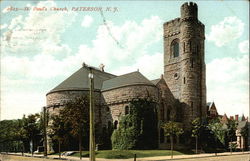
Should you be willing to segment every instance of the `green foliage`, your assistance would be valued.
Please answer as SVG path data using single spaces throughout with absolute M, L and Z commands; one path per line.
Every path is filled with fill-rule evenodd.
M 236 133 L 235 133 L 237 128 L 237 124 L 235 120 L 229 120 L 228 124 L 227 125 L 228 129 L 227 130 L 227 136 L 230 138 L 235 138 L 236 136 L 235 137 Z
M 82 142 L 83 139 L 83 145 L 82 145 L 86 150 L 88 147 L 88 134 L 89 128 L 88 130 L 89 124 L 89 102 L 88 97 L 79 97 L 71 101 L 66 103 L 65 107 L 60 110 L 59 115 L 55 115 L 51 116 L 51 122 L 49 135 L 53 140 L 53 146 L 56 151 L 58 150 L 57 147 L 58 141 L 60 141 L 62 145 L 62 150 L 74 150 L 78 149 L 77 142 Z
M 225 144 L 226 129 L 222 126 L 224 125 L 217 120 L 213 120 L 208 124 L 208 128 L 210 129 L 214 136 L 216 140 L 219 140 L 221 144 L 222 143 L 224 146 Z
M 234 120 L 229 120 L 228 125 L 227 123 L 227 128 L 225 142 L 226 140 L 226 145 L 230 150 L 231 152 L 234 148 L 235 147 L 230 145 L 232 145 L 232 141 L 235 141 L 236 140 L 236 136 L 237 122 Z
M 60 112 L 60 116 L 62 116 L 66 123 L 70 124 L 72 128 L 70 132 L 71 132 L 71 134 L 75 136 L 79 136 L 80 134 L 81 133 L 86 132 L 88 129 L 89 117 L 89 101 L 88 97 L 84 96 L 83 97 L 79 97 L 77 98 L 73 101 L 67 102 L 65 108 L 63 108 Z
M 183 134 L 184 130 L 183 132 L 182 124 L 177 122 L 170 121 L 165 123 L 162 125 L 162 127 L 164 130 L 164 135 L 167 136 L 178 136 L 182 134 Z
M 229 149 L 232 149 L 230 150 L 235 151 L 237 147 L 237 143 L 235 142 L 230 142 L 229 145 Z
M 124 116 L 120 119 L 119 128 L 113 132 L 111 139 L 112 141 L 112 148 L 121 150 L 124 149 L 152 149 L 157 147 L 157 119 L 156 104 L 149 100 L 143 99 L 138 99 L 140 100 L 132 101 L 129 106 L 130 110 L 130 113 Z
M 192 124 L 192 137 L 196 137 L 199 136 L 202 128 L 202 124 L 201 123 L 200 118 L 197 118 L 193 120 L 191 124 Z
M 33 115 L 28 115 L 28 117 L 24 116 L 23 117 L 22 119 L 12 120 L 6 120 L 0 121 L 0 151 L 19 151 L 19 152 L 23 150 L 27 152 L 30 148 L 29 141 L 33 141 L 34 146 L 33 151 L 37 147 L 40 142 L 42 137 L 41 136 L 40 119 L 40 115 L 38 114 L 31 114 Z
M 240 131 L 240 134 L 245 138 L 247 138 L 248 134 L 248 126 L 243 127 Z

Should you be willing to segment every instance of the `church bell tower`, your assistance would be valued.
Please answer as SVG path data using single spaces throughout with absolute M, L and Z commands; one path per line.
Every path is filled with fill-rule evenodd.
M 181 17 L 164 23 L 164 78 L 170 90 L 175 98 L 181 102 L 182 111 L 182 120 L 184 120 L 184 126 L 188 127 L 190 122 L 197 117 L 204 118 L 206 117 L 206 82 L 204 54 L 205 26 L 198 19 L 198 8 L 196 3 L 191 2 L 185 3 L 181 6 Z

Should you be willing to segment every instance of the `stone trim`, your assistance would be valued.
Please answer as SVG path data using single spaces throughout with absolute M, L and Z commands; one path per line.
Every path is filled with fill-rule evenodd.
M 128 84 L 117 87 L 109 88 L 111 89 L 101 90 L 101 92 L 106 92 L 112 90 L 121 88 L 125 87 L 134 86 L 140 86 L 144 85 L 145 86 L 150 86 L 158 88 L 152 83 L 153 84 L 140 83 L 137 83 L 133 84 Z
M 128 103 L 135 100 L 135 101 L 141 99 L 139 98 L 133 98 L 131 99 L 126 99 L 118 101 L 106 102 L 107 107 L 108 106 L 110 105 L 123 104 Z M 151 102 L 156 103 L 157 103 L 159 102 L 155 100 L 157 99 L 152 99 Z
M 179 30 L 178 32 L 174 32 L 164 36 L 164 38 L 166 38 L 174 36 L 179 34 L 180 32 Z
M 59 92 L 72 91 L 89 91 L 89 88 L 85 88 L 79 89 L 80 88 L 73 89 L 75 88 L 72 88 L 68 89 L 60 89 L 53 91 L 48 92 L 46 95 L 46 96 L 53 93 Z M 102 92 L 100 90 L 96 89 L 94 89 L 94 92 Z

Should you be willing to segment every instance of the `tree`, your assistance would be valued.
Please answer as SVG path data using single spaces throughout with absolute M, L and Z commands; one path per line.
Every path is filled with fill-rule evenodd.
M 82 97 L 78 97 L 73 100 L 70 101 L 65 103 L 65 107 L 61 109 L 58 115 L 53 116 L 52 122 L 53 122 L 51 126 L 52 131 L 50 135 L 58 142 L 58 146 L 62 147 L 61 146 L 62 140 L 63 142 L 63 146 L 67 145 L 65 144 L 70 144 L 71 140 L 72 137 L 77 138 L 78 138 L 78 146 L 80 153 L 80 159 L 82 156 L 82 148 L 83 144 L 82 143 L 84 138 L 86 149 L 88 146 L 88 140 L 89 112 L 89 100 L 87 97 L 83 96 Z M 60 135 L 64 133 L 64 136 Z
M 41 138 L 40 133 L 41 135 L 41 130 L 39 127 L 40 116 L 37 114 L 32 114 L 27 117 L 25 116 L 24 115 L 22 119 L 12 120 L 6 120 L 0 121 L 0 141 L 1 151 L 16 151 L 14 152 L 21 151 L 23 152 L 29 149 L 32 153 L 35 146 L 36 147 L 40 142 Z M 33 146 L 31 150 L 29 142 L 30 143 L 33 145 Z
M 217 155 L 217 141 L 220 141 L 220 144 L 221 142 L 224 146 L 225 144 L 225 138 L 226 130 L 223 126 L 223 124 L 222 124 L 217 120 L 212 120 L 208 125 L 208 127 L 211 131 L 213 134 L 215 138 L 216 147 L 215 148 L 215 155 Z
M 201 130 L 202 126 L 200 119 L 201 118 L 197 118 L 193 120 L 191 124 L 192 124 L 192 137 L 195 137 L 196 145 L 196 155 L 198 152 L 198 138 L 200 135 Z
M 79 142 L 80 160 L 82 157 L 82 139 L 84 131 L 86 135 L 88 130 L 89 120 L 89 101 L 88 97 L 84 96 L 82 97 L 78 97 L 74 100 L 66 103 L 66 107 L 59 113 L 62 114 L 65 116 L 65 121 L 72 125 L 71 133 L 75 136 L 78 136 L 79 138 Z
M 7 151 L 5 152 L 12 151 L 21 151 L 23 137 L 20 135 L 22 124 L 21 125 L 22 120 L 20 119 L 16 120 L 6 120 L 0 121 L 0 151 Z
M 179 135 L 183 134 L 184 131 L 183 130 L 181 123 L 171 121 L 164 123 L 162 126 L 162 127 L 164 130 L 164 135 L 166 136 L 170 136 L 171 148 L 171 158 L 173 158 L 173 138 L 174 136 L 178 137 Z
M 64 135 L 69 131 L 65 130 L 68 129 L 64 126 L 66 126 L 64 120 L 63 122 L 63 117 L 60 115 L 53 115 L 52 118 L 52 123 L 50 127 L 51 129 L 51 133 L 49 134 L 51 138 L 58 141 L 59 158 L 61 158 L 61 145 L 64 140 L 66 140 L 66 136 L 68 135 Z
M 128 149 L 153 149 L 157 147 L 157 136 L 158 138 L 157 129 L 157 118 L 156 103 L 152 102 L 151 100 L 143 99 L 138 99 L 140 100 L 135 100 L 130 102 L 129 106 L 127 108 L 128 110 L 126 115 L 121 117 L 119 122 L 119 126 L 117 130 L 116 128 L 113 133 L 111 138 L 112 142 L 112 148 L 121 150 Z
M 227 139 L 231 141 L 230 142 L 229 146 L 231 154 L 232 154 L 232 150 L 234 146 L 233 147 L 232 141 L 233 143 L 234 138 L 236 138 L 236 132 L 237 124 L 235 120 L 229 120 L 227 127 L 228 125 L 227 133 L 227 137 L 230 139 Z
M 40 141 L 41 137 L 41 130 L 39 125 L 40 123 L 40 115 L 38 114 L 31 114 L 26 117 L 24 116 L 22 120 L 23 122 L 22 131 L 23 129 L 23 134 L 30 142 L 31 146 L 30 147 L 30 151 L 32 154 L 33 156 L 34 149 Z
M 248 126 L 247 125 L 241 129 L 240 132 L 241 136 L 243 137 L 244 143 L 245 144 L 248 142 L 246 140 L 248 136 Z M 244 151 L 244 146 L 242 149 L 243 153 Z M 246 145 L 245 147 L 247 147 Z

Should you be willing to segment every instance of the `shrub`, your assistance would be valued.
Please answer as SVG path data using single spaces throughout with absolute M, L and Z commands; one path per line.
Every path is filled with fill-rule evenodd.
M 141 99 L 134 101 L 130 102 L 129 108 L 130 110 L 129 114 L 125 115 L 126 116 L 121 117 L 118 130 L 114 130 L 114 131 L 111 138 L 112 142 L 112 148 L 121 150 L 124 149 L 153 149 L 157 147 L 157 136 L 158 138 L 157 129 L 157 116 L 156 103 L 146 99 Z

